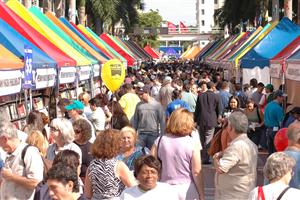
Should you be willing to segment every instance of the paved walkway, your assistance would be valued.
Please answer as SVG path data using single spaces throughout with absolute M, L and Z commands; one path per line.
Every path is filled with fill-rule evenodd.
M 214 184 L 214 177 L 215 171 L 213 165 L 203 165 L 204 184 L 205 186 L 205 199 L 208 200 L 214 200 L 214 189 L 215 191 Z M 267 158 L 268 154 L 263 152 L 259 152 L 258 158 L 257 177 L 257 185 L 263 185 L 263 167 Z

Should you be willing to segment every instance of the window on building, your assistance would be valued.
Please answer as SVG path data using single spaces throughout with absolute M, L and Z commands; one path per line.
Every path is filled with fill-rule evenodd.
M 214 4 L 218 4 L 218 0 L 214 0 Z
M 205 14 L 205 10 L 203 9 L 201 9 L 201 14 L 204 15 Z
M 201 25 L 204 26 L 205 26 L 205 21 L 203 20 L 201 20 Z
M 201 3 L 204 4 L 205 4 L 205 0 L 202 0 Z

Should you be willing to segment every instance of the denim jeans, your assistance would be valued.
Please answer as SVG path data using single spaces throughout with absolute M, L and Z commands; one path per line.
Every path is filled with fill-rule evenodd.
M 268 127 L 266 132 L 267 138 L 268 153 L 271 154 L 275 152 L 276 152 L 276 150 L 274 144 L 274 139 L 277 131 L 273 131 L 273 127 Z
M 202 147 L 201 154 L 202 163 L 208 163 L 210 161 L 210 157 L 208 153 L 208 150 L 210 146 L 210 143 L 213 137 L 215 129 L 216 128 L 212 127 L 199 126 L 199 131 L 200 139 Z
M 144 132 L 140 132 L 138 136 L 139 141 L 142 146 L 145 147 L 146 147 L 151 150 L 152 146 L 157 138 L 159 137 L 159 134 L 157 133 Z

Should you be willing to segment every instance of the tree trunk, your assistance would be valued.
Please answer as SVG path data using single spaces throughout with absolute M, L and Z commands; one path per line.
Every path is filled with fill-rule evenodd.
M 300 24 L 300 0 L 298 0 L 297 9 L 297 22 L 299 26 Z
M 103 32 L 103 22 L 98 19 L 95 20 L 96 33 L 97 35 L 101 35 Z
M 279 21 L 279 0 L 272 0 L 272 21 Z
M 52 12 L 52 4 L 50 0 L 43 0 L 43 12 L 45 13 L 49 11 L 50 12 Z
M 23 0 L 23 4 L 26 8 L 30 8 L 32 5 L 32 1 L 30 0 Z
M 64 11 L 63 0 L 55 0 L 54 3 L 54 11 L 57 18 L 58 16 L 58 18 L 63 16 L 64 18 Z
M 288 19 L 292 20 L 292 0 L 284 0 L 284 16 L 290 18 Z
M 76 24 L 76 0 L 69 0 L 69 11 L 68 16 L 69 14 L 69 20 L 74 23 Z
M 79 23 L 85 26 L 86 26 L 86 21 L 85 8 L 85 4 L 84 6 L 80 6 L 79 9 Z

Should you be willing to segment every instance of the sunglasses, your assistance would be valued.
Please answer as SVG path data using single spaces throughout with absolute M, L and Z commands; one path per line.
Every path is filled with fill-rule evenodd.
M 56 128 L 51 126 L 50 128 L 50 132 L 56 132 L 60 130 Z

